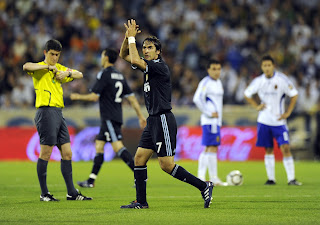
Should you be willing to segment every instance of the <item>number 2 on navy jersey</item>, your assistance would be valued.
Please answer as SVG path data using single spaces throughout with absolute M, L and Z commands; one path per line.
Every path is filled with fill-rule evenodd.
M 120 103 L 122 102 L 122 98 L 120 97 L 123 91 L 123 84 L 119 81 L 118 80 L 115 84 L 115 87 L 119 89 L 118 90 L 116 93 L 115 100 L 115 102 Z

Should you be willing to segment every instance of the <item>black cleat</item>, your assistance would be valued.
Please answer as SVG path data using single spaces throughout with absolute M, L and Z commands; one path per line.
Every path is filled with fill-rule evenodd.
M 124 205 L 119 208 L 123 208 L 121 209 L 125 208 L 140 209 L 144 209 L 149 208 L 148 204 L 147 202 L 143 204 L 139 203 L 135 200 L 135 201 L 130 202 L 130 204 L 128 205 Z
M 206 181 L 207 186 L 201 193 L 202 197 L 204 200 L 204 208 L 209 208 L 213 198 L 212 197 L 212 191 L 214 186 L 212 182 L 208 181 Z
M 54 198 L 53 195 L 49 194 L 51 193 L 49 191 L 48 193 L 44 195 L 40 195 L 40 201 L 59 201 L 59 199 Z
M 276 182 L 273 180 L 267 180 L 265 184 L 266 185 L 276 185 Z
M 295 179 L 290 181 L 289 180 L 288 185 L 300 186 L 303 184 Z
M 88 180 L 84 180 L 86 181 L 81 181 L 83 182 L 79 181 L 77 183 L 80 187 L 87 188 L 93 188 L 94 186 L 94 184 L 93 183 L 89 183 Z
M 88 197 L 87 197 L 81 194 L 81 191 L 80 193 L 78 189 L 77 192 L 78 190 L 78 194 L 74 196 L 72 196 L 67 194 L 67 195 L 66 199 L 69 200 L 77 200 L 81 201 L 86 200 L 91 200 L 94 198 Z

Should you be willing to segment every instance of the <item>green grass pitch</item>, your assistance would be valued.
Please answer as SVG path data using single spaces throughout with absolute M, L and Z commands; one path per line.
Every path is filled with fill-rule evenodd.
M 133 173 L 121 160 L 115 160 L 104 163 L 97 180 L 95 188 L 89 189 L 80 188 L 83 194 L 93 197 L 93 201 L 66 201 L 66 188 L 60 170 L 60 162 L 50 162 L 48 166 L 48 176 L 47 180 L 49 190 L 60 202 L 39 202 L 40 189 L 36 173 L 36 163 L 30 162 L 0 162 L 0 224 L 166 224 L 286 224 L 320 224 L 320 162 L 295 162 L 296 176 L 304 185 L 299 187 L 287 185 L 286 176 L 282 162 L 276 162 L 276 170 L 277 186 L 267 186 L 263 185 L 266 180 L 266 174 L 263 162 L 219 162 L 219 176 L 224 180 L 226 176 L 231 170 L 238 169 L 243 173 L 245 183 L 241 186 L 215 187 L 213 191 L 213 202 L 210 209 L 204 209 L 200 193 L 196 188 L 175 179 L 160 170 L 157 160 L 152 159 L 148 164 L 147 198 L 150 208 L 142 210 L 120 209 L 120 205 L 126 204 L 135 199 L 135 194 Z M 91 171 L 92 162 L 73 162 L 73 173 L 74 181 L 85 180 Z M 193 174 L 197 173 L 197 161 L 178 161 L 177 163 Z

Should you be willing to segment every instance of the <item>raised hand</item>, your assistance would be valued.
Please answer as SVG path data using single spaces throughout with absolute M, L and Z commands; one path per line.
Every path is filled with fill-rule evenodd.
M 139 25 L 137 25 L 135 20 L 133 19 L 129 20 L 128 19 L 128 24 L 124 23 L 124 25 L 126 29 L 126 34 L 125 32 L 126 37 L 130 37 L 131 36 L 135 37 L 137 35 L 135 34 L 141 33 L 141 30 L 139 29 Z

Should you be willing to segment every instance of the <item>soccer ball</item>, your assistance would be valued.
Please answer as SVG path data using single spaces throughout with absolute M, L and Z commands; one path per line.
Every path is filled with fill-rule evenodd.
M 235 186 L 242 185 L 243 181 L 243 177 L 241 172 L 238 170 L 234 170 L 232 171 L 227 175 L 226 180 L 228 184 L 228 185 L 233 186 Z

